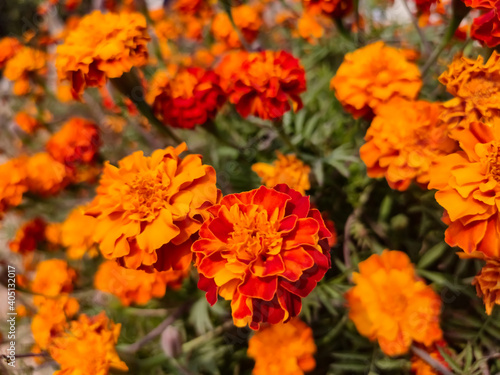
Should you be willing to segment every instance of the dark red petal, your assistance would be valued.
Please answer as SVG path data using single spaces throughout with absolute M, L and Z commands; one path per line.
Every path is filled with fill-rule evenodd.
M 274 277 L 258 277 L 248 273 L 245 279 L 242 284 L 238 287 L 238 291 L 242 294 L 249 297 L 262 299 L 268 301 L 272 300 L 276 292 L 277 288 L 277 278 L 273 276 Z

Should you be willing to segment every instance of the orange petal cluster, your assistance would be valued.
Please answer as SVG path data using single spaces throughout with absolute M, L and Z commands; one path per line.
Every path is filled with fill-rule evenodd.
M 448 225 L 445 235 L 445 241 L 451 246 L 458 246 L 468 254 L 479 252 L 488 257 L 500 257 L 500 216 L 498 208 L 500 201 L 500 120 L 487 125 L 480 122 L 471 123 L 469 129 L 460 133 L 458 137 L 462 150 L 436 159 L 436 165 L 431 168 L 429 189 L 438 189 L 435 196 L 438 203 L 445 208 L 446 212 L 444 220 Z
M 147 97 L 152 106 L 155 113 L 165 124 L 175 127 L 191 129 L 198 125 L 203 125 L 210 119 L 214 118 L 218 110 L 225 101 L 225 95 L 219 85 L 219 77 L 212 71 L 194 67 L 176 69 L 171 75 L 169 71 L 163 70 L 156 71 Z
M 207 292 L 207 301 L 213 305 L 217 300 L 217 295 L 231 301 L 232 313 L 234 324 L 241 327 L 247 324 L 253 329 L 258 329 L 262 323 L 274 324 L 288 321 L 301 311 L 301 298 L 306 297 L 323 277 L 330 266 L 328 239 L 331 235 L 327 229 L 318 210 L 310 208 L 309 198 L 285 185 L 277 185 L 272 189 L 262 186 L 258 189 L 247 192 L 225 196 L 220 203 L 208 209 L 212 216 L 202 225 L 199 233 L 200 239 L 193 244 L 192 249 L 196 256 L 195 264 L 200 275 L 198 287 Z
M 93 237 L 96 229 L 96 219 L 91 216 L 85 215 L 86 206 L 79 206 L 72 210 L 66 219 L 61 225 L 60 230 L 60 241 L 63 246 L 66 247 L 66 254 L 69 259 L 82 259 L 86 253 L 90 257 L 94 257 L 98 255 L 97 247 Z
M 472 38 L 481 42 L 490 48 L 494 48 L 500 44 L 500 8 L 497 0 L 463 0 L 466 5 L 472 8 L 481 10 L 484 13 L 474 19 L 471 28 L 471 36 Z
M 416 99 L 422 85 L 419 68 L 415 64 L 408 61 L 402 52 L 379 41 L 345 55 L 344 60 L 331 81 L 330 86 L 335 92 L 336 96 L 346 111 L 352 114 L 354 118 L 371 117 L 378 106 L 397 96 L 409 99 Z
M 255 366 L 252 372 L 253 375 L 265 375 L 272 374 L 293 375 L 302 375 L 306 372 L 312 371 L 316 365 L 314 357 L 316 350 L 316 346 L 314 342 L 312 329 L 303 322 L 296 318 L 284 324 L 278 324 L 267 326 L 258 331 L 255 335 L 250 338 L 247 355 L 255 360 Z
M 271 51 L 261 51 L 263 52 L 245 53 L 241 52 L 230 54 L 223 59 L 217 69 L 222 79 L 222 87 L 226 92 L 230 102 L 234 104 L 239 114 L 244 117 L 251 115 L 266 119 L 277 119 L 291 109 L 290 102 L 292 102 L 294 112 L 300 110 L 303 105 L 299 95 L 306 90 L 305 71 L 297 59 L 289 53 L 284 51 L 275 52 Z
M 171 270 L 160 272 L 147 273 L 142 270 L 137 270 L 127 269 L 119 265 L 114 261 L 107 261 L 101 264 L 95 276 L 94 283 L 95 288 L 104 292 L 110 293 L 118 297 L 124 306 L 128 306 L 132 304 L 144 305 L 153 298 L 160 298 L 164 296 L 168 287 L 175 289 L 180 289 L 183 280 L 188 274 L 191 262 L 191 257 L 185 257 L 182 261 L 182 269 L 178 270 Z
M 279 184 L 286 184 L 292 189 L 296 190 L 304 195 L 306 190 L 310 189 L 309 175 L 311 169 L 294 155 L 296 154 L 283 155 L 279 151 L 276 153 L 278 159 L 271 164 L 263 163 L 257 163 L 252 166 L 252 170 L 261 178 L 262 182 L 266 186 L 271 188 Z
M 45 74 L 46 68 L 46 55 L 44 52 L 28 47 L 23 46 L 14 56 L 7 61 L 4 71 L 4 76 L 8 79 L 14 82 L 13 91 L 15 95 L 26 95 L 30 90 L 30 79 L 36 75 Z
M 385 177 L 390 187 L 402 191 L 407 189 L 413 180 L 425 188 L 429 181 L 429 170 L 434 159 L 439 156 L 449 154 L 457 148 L 456 142 L 448 137 L 448 129 L 445 123 L 439 121 L 440 104 L 423 101 L 412 101 L 397 97 L 378 107 L 376 114 L 365 136 L 366 143 L 360 148 L 360 155 L 367 167 L 368 176 L 374 178 Z
M 104 85 L 108 78 L 117 78 L 130 71 L 132 67 L 145 65 L 148 59 L 147 44 L 149 40 L 145 16 L 138 13 L 102 13 L 96 10 L 82 18 L 75 29 L 70 32 L 62 45 L 58 46 L 55 64 L 60 79 L 70 81 L 72 88 L 72 93 L 75 98 L 80 98 L 86 87 L 100 87 Z
M 250 44 L 255 41 L 262 26 L 262 18 L 259 12 L 255 6 L 243 4 L 231 8 L 231 12 L 235 25 L 237 26 L 246 42 Z M 212 32 L 216 40 L 223 43 L 227 47 L 231 49 L 240 48 L 242 45 L 239 34 L 234 28 L 228 16 L 224 11 L 215 15 L 212 24 Z
M 0 69 L 3 69 L 8 61 L 9 60 L 16 55 L 17 52 L 22 48 L 22 44 L 15 38 L 11 37 L 5 37 L 0 39 Z
M 490 316 L 495 305 L 500 305 L 500 258 L 487 258 L 486 263 L 479 274 L 474 279 L 472 283 L 476 288 L 477 295 L 483 299 L 486 309 L 486 313 Z
M 17 253 L 24 255 L 32 252 L 36 250 L 40 243 L 45 242 L 45 231 L 47 226 L 46 222 L 42 219 L 37 217 L 25 223 L 21 226 L 16 233 L 15 238 L 9 242 L 9 247 L 12 252 Z
M 388 355 L 393 356 L 407 353 L 413 341 L 428 346 L 441 339 L 440 318 L 441 301 L 438 295 L 417 276 L 414 267 L 405 253 L 398 251 L 390 251 L 386 250 L 380 255 L 374 254 L 366 260 L 359 263 L 359 273 L 353 272 L 353 281 L 356 285 L 345 294 L 349 310 L 349 317 L 354 323 L 359 332 L 371 340 L 377 340 L 383 352 Z
M 306 11 L 315 14 L 324 14 L 330 16 L 334 18 L 340 18 L 346 15 L 351 12 L 353 5 L 352 0 L 302 0 L 303 5 Z
M 97 219 L 94 239 L 99 243 L 102 254 L 108 259 L 115 259 L 126 268 L 164 271 L 171 268 L 180 269 L 182 258 L 191 256 L 190 249 L 193 235 L 197 233 L 208 213 L 206 209 L 217 202 L 218 196 L 215 171 L 211 166 L 203 165 L 201 155 L 189 155 L 184 158 L 178 156 L 187 149 L 184 143 L 175 148 L 171 147 L 153 152 L 152 157 L 145 157 L 141 150 L 120 160 L 117 167 L 106 163 L 96 196 L 86 212 Z
M 129 370 L 124 362 L 120 360 L 115 348 L 121 329 L 121 325 L 114 323 L 107 318 L 104 312 L 99 313 L 101 314 L 91 317 L 83 314 L 79 316 L 78 320 L 72 321 L 68 331 L 53 340 L 49 347 L 49 353 L 54 360 L 58 363 L 61 369 L 53 374 L 56 375 L 74 375 L 87 374 L 104 375 L 108 374 L 110 369 L 125 371 Z
M 26 133 L 32 135 L 35 131 L 35 130 L 41 127 L 41 123 L 34 117 L 29 114 L 25 111 L 21 111 L 17 113 L 16 114 L 14 120 L 19 127 L 20 128 Z
M 37 264 L 35 276 L 30 286 L 32 292 L 48 297 L 55 297 L 62 293 L 70 293 L 73 289 L 73 284 L 77 276 L 75 270 L 69 267 L 66 261 L 59 259 L 49 259 L 41 262 Z
M 48 152 L 40 152 L 28 158 L 26 163 L 27 183 L 30 192 L 44 196 L 47 196 L 56 194 L 66 187 L 71 181 L 66 166 L 53 158 Z
M 26 181 L 27 175 L 26 165 L 27 161 L 27 157 L 20 157 L 18 158 L 14 158 L 0 165 L 0 219 L 2 218 L 3 214 L 8 208 L 17 206 L 21 203 L 24 193 L 29 189 Z

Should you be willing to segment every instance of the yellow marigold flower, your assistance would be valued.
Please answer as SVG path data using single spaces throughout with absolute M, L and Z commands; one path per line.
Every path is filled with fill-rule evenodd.
M 27 181 L 28 187 L 31 192 L 45 196 L 55 194 L 62 190 L 70 182 L 68 178 L 67 171 L 65 165 L 55 160 L 47 152 L 40 152 L 28 158 L 26 165 Z
M 31 283 L 31 290 L 35 293 L 50 297 L 55 297 L 62 293 L 70 293 L 73 289 L 73 284 L 76 278 L 76 274 L 75 270 L 69 267 L 66 261 L 59 259 L 49 259 L 41 262 L 37 264 L 35 277 Z
M 79 316 L 78 320 L 72 321 L 69 330 L 60 336 L 51 341 L 48 351 L 51 356 L 60 366 L 61 370 L 55 372 L 54 375 L 78 375 L 82 374 L 103 375 L 107 375 L 110 369 L 125 371 L 129 370 L 124 362 L 120 360 L 115 348 L 121 329 L 121 325 L 114 323 L 107 318 L 104 312 L 99 313 L 101 314 L 91 317 L 83 314 Z
M 62 295 L 55 298 L 48 298 L 41 296 L 35 296 L 33 302 L 38 311 L 32 320 L 31 328 L 35 342 L 42 350 L 47 349 L 52 339 L 62 334 L 68 326 L 68 319 L 76 315 L 79 309 L 79 304 L 76 299 L 66 295 Z
M 314 357 L 316 350 L 316 346 L 314 342 L 312 329 L 303 322 L 298 319 L 294 319 L 289 322 L 270 325 L 262 329 L 250 338 L 247 355 L 255 360 L 255 365 L 252 374 L 257 375 L 277 374 L 286 375 L 302 375 L 306 372 L 312 371 L 316 365 Z
M 102 87 L 108 78 L 117 78 L 130 71 L 132 67 L 145 65 L 148 59 L 147 44 L 149 39 L 145 17 L 138 13 L 123 13 L 117 14 L 95 11 L 82 18 L 75 29 L 69 33 L 63 44 L 57 47 L 56 66 L 60 80 L 67 80 L 71 83 L 73 96 L 78 99 L 87 87 Z
M 86 253 L 90 257 L 94 257 L 98 255 L 97 247 L 93 237 L 96 226 L 96 219 L 85 214 L 86 206 L 79 206 L 72 210 L 61 226 L 61 244 L 67 248 L 66 253 L 69 259 L 81 259 Z
M 9 60 L 16 55 L 16 54 L 22 47 L 21 43 L 15 38 L 11 37 L 5 37 L 0 40 L 0 69 L 3 69 L 8 61 Z
M 191 262 L 190 257 L 185 257 L 182 262 L 184 268 L 180 270 L 172 270 L 160 272 L 147 273 L 142 270 L 127 269 L 117 264 L 116 261 L 107 261 L 101 264 L 95 276 L 94 285 L 96 289 L 113 294 L 120 299 L 121 303 L 125 306 L 132 304 L 144 305 L 153 298 L 160 298 L 164 296 L 168 286 L 174 289 L 180 288 L 182 284 L 182 280 L 187 276 Z
M 414 267 L 405 253 L 398 251 L 391 251 L 385 250 L 382 255 L 374 254 L 366 260 L 359 263 L 360 273 L 353 272 L 353 281 L 356 285 L 345 294 L 349 309 L 349 317 L 354 323 L 361 334 L 372 340 L 377 340 L 383 352 L 389 356 L 399 355 L 407 353 L 413 341 L 428 346 L 442 338 L 442 332 L 439 325 L 440 319 L 441 300 L 438 295 L 417 276 Z
M 262 25 L 262 18 L 255 6 L 253 7 L 245 4 L 231 8 L 231 10 L 233 19 L 235 24 L 241 32 L 244 38 L 248 43 L 252 43 L 257 37 L 259 30 Z M 241 47 L 241 42 L 238 35 L 226 13 L 218 13 L 214 18 L 212 25 L 212 32 L 216 40 L 223 42 L 230 48 L 237 48 Z
M 387 46 L 380 41 L 359 49 L 351 53 L 346 54 L 343 62 L 332 79 L 330 85 L 331 89 L 335 90 L 335 95 L 345 109 L 356 118 L 365 116 L 370 117 L 378 106 L 397 96 L 410 99 L 416 99 L 422 85 L 419 68 L 414 63 L 408 62 L 403 53 L 397 49 Z
M 496 258 L 486 258 L 486 265 L 484 265 L 481 271 L 474 279 L 472 283 L 476 288 L 477 295 L 483 299 L 486 309 L 487 314 L 490 315 L 495 305 L 500 305 L 500 259 Z
M 295 154 L 284 155 L 277 151 L 276 153 L 278 159 L 271 164 L 263 163 L 257 163 L 252 166 L 252 170 L 261 178 L 263 184 L 268 187 L 272 188 L 279 184 L 286 184 L 291 188 L 298 191 L 304 195 L 306 190 L 310 189 L 309 175 L 311 169 L 294 155 Z
M 203 222 L 209 216 L 205 209 L 217 202 L 218 194 L 215 171 L 211 166 L 203 165 L 201 155 L 189 155 L 182 159 L 178 156 L 187 149 L 184 143 L 175 148 L 171 147 L 153 152 L 152 157 L 145 157 L 141 150 L 119 161 L 118 168 L 106 163 L 95 198 L 86 213 L 97 218 L 95 233 L 95 239 L 100 245 L 100 250 L 106 259 L 116 259 L 126 268 L 164 271 L 171 268 L 178 269 L 182 258 L 191 256 L 190 248 L 193 234 L 197 233 Z
M 30 89 L 30 79 L 33 75 L 40 74 L 44 74 L 46 69 L 46 55 L 44 52 L 28 47 L 23 47 L 20 51 L 15 54 L 15 56 L 8 60 L 4 72 L 4 76 L 8 79 L 14 82 L 14 86 L 13 91 L 15 95 L 24 95 L 28 93 Z
M 23 195 L 28 189 L 27 180 L 27 169 L 26 171 L 27 158 L 23 157 L 19 157 L 10 160 L 0 165 L 0 220 L 3 214 L 8 208 L 17 206 L 21 203 Z
M 375 116 L 365 136 L 366 143 L 360 148 L 360 155 L 367 167 L 368 176 L 374 178 L 385 177 L 390 187 L 402 191 L 407 189 L 413 180 L 425 188 L 430 180 L 429 171 L 432 163 L 436 157 L 453 152 L 457 147 L 456 142 L 449 138 L 447 125 L 438 120 L 440 109 L 440 104 L 423 101 L 411 101 L 401 98 L 395 98 L 387 103 L 379 106 Z

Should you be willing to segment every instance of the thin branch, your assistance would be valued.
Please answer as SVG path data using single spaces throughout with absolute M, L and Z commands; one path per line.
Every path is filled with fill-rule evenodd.
M 449 370 L 442 364 L 438 361 L 431 357 L 429 353 L 428 353 L 424 350 L 412 345 L 411 348 L 412 352 L 434 369 L 443 375 L 454 375 L 452 374 L 454 373 Z

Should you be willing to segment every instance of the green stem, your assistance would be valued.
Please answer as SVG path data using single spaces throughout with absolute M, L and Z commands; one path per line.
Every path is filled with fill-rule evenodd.
M 281 119 L 273 122 L 273 124 L 275 128 L 278 132 L 280 136 L 283 141 L 287 146 L 289 148 L 297 154 L 299 153 L 299 151 L 297 147 L 291 142 L 291 140 L 284 130 Z
M 344 24 L 341 18 L 337 17 L 335 18 L 333 18 L 335 24 L 337 28 L 337 29 L 342 36 L 351 41 L 353 40 L 351 33 L 346 29 Z
M 187 342 L 182 345 L 182 352 L 186 353 L 191 351 L 202 344 L 223 333 L 227 329 L 234 326 L 232 319 L 206 333 L 191 340 Z
M 203 129 L 215 137 L 219 142 L 238 151 L 240 151 L 241 148 L 230 140 L 223 137 L 221 133 L 219 131 L 216 125 L 213 120 L 208 120 L 202 127 Z

